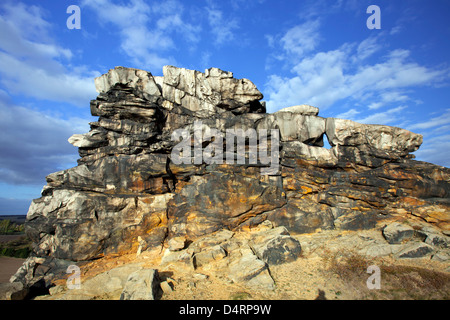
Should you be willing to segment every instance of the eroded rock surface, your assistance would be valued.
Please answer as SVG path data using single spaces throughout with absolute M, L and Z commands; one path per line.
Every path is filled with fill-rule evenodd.
M 91 132 L 72 136 L 68 141 L 79 149 L 78 166 L 48 175 L 41 198 L 33 200 L 27 216 L 26 231 L 33 241 L 33 254 L 11 280 L 29 286 L 43 282 L 49 286 L 55 278 L 61 278 L 69 264 L 79 264 L 113 254 L 151 250 L 158 250 L 163 254 L 162 263 L 184 263 L 188 269 L 216 265 L 229 271 L 230 281 L 240 281 L 266 288 L 274 286 L 268 270 L 271 264 L 285 263 L 296 259 L 301 251 L 301 244 L 289 235 L 312 233 L 325 229 L 354 230 L 380 228 L 397 219 L 419 218 L 435 230 L 409 248 L 394 250 L 396 243 L 411 239 L 416 233 L 409 228 L 385 227 L 384 234 L 389 243 L 377 245 L 372 254 L 395 254 L 401 258 L 429 254 L 439 245 L 439 259 L 445 259 L 450 231 L 450 169 L 414 160 L 412 153 L 422 144 L 422 136 L 403 129 L 380 125 L 361 124 L 348 120 L 320 117 L 316 107 L 302 105 L 285 108 L 273 114 L 266 114 L 262 94 L 250 80 L 233 78 L 233 73 L 214 68 L 201 72 L 166 65 L 163 70 L 164 77 L 154 77 L 150 72 L 119 66 L 95 80 L 99 96 L 91 102 L 91 113 L 99 119 L 91 124 Z M 231 241 L 234 230 L 251 231 L 262 227 L 268 220 L 274 227 L 272 237 L 254 236 L 253 241 L 241 242 Z M 173 150 L 182 141 L 189 146 L 187 161 L 175 161 Z M 255 141 L 254 147 L 228 148 L 240 137 L 245 141 Z M 173 139 L 173 133 L 180 128 L 188 137 Z M 207 236 L 218 232 L 223 238 L 204 240 Z M 325 134 L 331 146 L 330 150 L 323 147 Z M 263 175 L 267 167 L 274 169 Z

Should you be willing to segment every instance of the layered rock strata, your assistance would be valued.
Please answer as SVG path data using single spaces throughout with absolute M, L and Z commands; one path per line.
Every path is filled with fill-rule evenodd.
M 422 136 L 403 129 L 380 125 L 369 125 L 341 119 L 319 117 L 317 108 L 305 105 L 289 107 L 272 114 L 266 113 L 262 95 L 250 80 L 233 78 L 233 73 L 214 68 L 202 72 L 167 66 L 163 70 L 164 77 L 155 77 L 149 72 L 130 68 L 116 67 L 95 80 L 98 97 L 91 101 L 91 113 L 99 119 L 90 123 L 90 133 L 73 135 L 68 141 L 79 149 L 78 166 L 49 175 L 41 197 L 32 201 L 27 217 L 26 232 L 33 242 L 32 255 L 12 279 L 30 286 L 40 281 L 46 286 L 64 273 L 68 265 L 79 264 L 113 254 L 169 248 L 174 252 L 189 249 L 189 244 L 214 232 L 254 229 L 267 221 L 283 230 L 272 243 L 262 237 L 250 247 L 233 250 L 233 255 L 241 254 L 242 259 L 233 259 L 229 269 L 260 266 L 258 274 L 266 270 L 268 264 L 296 258 L 301 250 L 288 234 L 311 233 L 326 229 L 354 230 L 374 228 L 397 217 L 409 219 L 417 218 L 433 226 L 438 237 L 446 238 L 450 233 L 450 169 L 428 163 L 415 161 L 412 153 L 422 144 Z M 213 252 L 191 254 L 187 259 L 198 265 L 222 255 L 227 257 L 232 252 L 218 246 Z M 280 241 L 290 249 L 280 255 Z M 332 148 L 324 148 L 325 135 Z

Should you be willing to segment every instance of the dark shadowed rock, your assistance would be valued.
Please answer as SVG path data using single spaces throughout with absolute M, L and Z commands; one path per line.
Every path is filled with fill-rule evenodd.
M 285 227 L 279 227 L 259 232 L 252 237 L 251 244 L 253 250 L 258 257 L 260 259 L 269 265 L 275 265 L 287 262 L 295 261 L 301 255 L 301 247 L 299 242 L 291 236 Z

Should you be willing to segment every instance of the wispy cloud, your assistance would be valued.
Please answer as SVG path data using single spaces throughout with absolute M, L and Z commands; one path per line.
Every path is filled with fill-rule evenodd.
M 10 2 L 0 5 L 0 55 L 0 67 L 1 83 L 13 94 L 20 94 L 39 99 L 64 102 L 79 106 L 86 106 L 86 102 L 95 97 L 95 88 L 92 78 L 99 75 L 99 72 L 86 70 L 82 68 L 69 70 L 62 62 L 70 62 L 73 56 L 72 51 L 55 43 L 50 33 L 51 24 L 44 19 L 42 10 L 35 6 L 26 6 L 21 3 L 14 4 Z
M 403 120 L 401 116 L 403 111 L 404 112 L 406 108 L 407 110 L 407 106 L 403 105 L 404 106 L 400 106 L 386 110 L 382 112 L 371 114 L 363 118 L 356 118 L 355 121 L 360 123 L 371 124 L 383 124 L 383 125 L 399 123 Z
M 118 4 L 110 0 L 84 0 L 82 5 L 93 10 L 99 18 L 100 22 L 106 26 L 114 26 L 114 31 L 120 35 L 120 46 L 123 52 L 128 56 L 135 67 L 151 70 L 160 70 L 164 64 L 176 64 L 175 58 L 167 52 L 178 49 L 173 39 L 174 34 L 182 35 L 183 41 L 188 41 L 191 45 L 197 43 L 199 39 L 200 26 L 187 23 L 182 16 L 184 8 L 180 1 L 172 0 L 154 3 L 150 6 L 147 2 L 140 0 L 133 0 L 126 4 Z
M 426 120 L 408 125 L 406 128 L 415 132 L 421 133 L 424 137 L 424 142 L 420 149 L 416 152 L 416 156 L 422 160 L 427 161 L 444 166 L 450 167 L 450 159 L 449 155 L 450 145 L 450 108 L 447 108 L 439 115 Z
M 0 182 L 12 184 L 45 185 L 45 176 L 53 172 L 61 170 L 75 164 L 78 157 L 76 148 L 69 144 L 67 140 L 73 133 L 88 132 L 88 119 L 72 118 L 67 120 L 49 116 L 42 112 L 11 104 L 4 92 L 0 92 L 0 125 L 2 132 L 0 139 L 1 150 L 0 155 Z
M 447 108 L 444 113 L 438 116 L 425 121 L 413 124 L 408 127 L 411 129 L 435 129 L 435 130 L 443 126 L 447 127 L 450 123 L 450 108 Z
M 314 20 L 312 21 L 308 21 L 300 25 L 295 26 L 289 29 L 280 40 L 280 43 L 285 52 L 299 59 L 316 48 L 320 40 L 320 35 L 318 31 L 320 24 L 319 20 Z
M 214 43 L 217 45 L 222 45 L 228 42 L 235 40 L 234 30 L 238 29 L 238 23 L 236 19 L 232 18 L 225 18 L 222 11 L 211 7 L 207 7 L 206 10 L 208 14 L 208 21 L 211 28 L 211 31 L 214 37 Z
M 410 51 L 401 49 L 393 50 L 384 55 L 380 55 L 377 63 L 369 63 L 364 59 L 381 49 L 375 38 L 369 38 L 359 43 L 345 43 L 335 50 L 318 52 L 313 50 L 299 61 L 295 59 L 289 59 L 288 52 L 296 49 L 294 45 L 286 46 L 286 41 L 280 41 L 281 47 L 291 66 L 292 77 L 282 77 L 276 74 L 270 76 L 266 86 L 266 92 L 268 92 L 268 111 L 275 111 L 280 108 L 292 105 L 304 103 L 314 105 L 322 109 L 326 109 L 345 99 L 349 99 L 359 103 L 367 103 L 371 109 L 377 109 L 389 103 L 406 101 L 411 98 L 404 92 L 408 87 L 432 85 L 448 77 L 448 70 L 434 69 L 422 66 L 411 60 Z M 314 42 L 309 42 L 308 37 L 304 35 L 302 42 L 309 44 L 309 48 L 314 48 Z M 282 39 L 288 36 L 293 28 L 285 34 Z M 298 53 L 304 54 L 304 50 Z M 317 30 L 311 34 L 317 33 Z

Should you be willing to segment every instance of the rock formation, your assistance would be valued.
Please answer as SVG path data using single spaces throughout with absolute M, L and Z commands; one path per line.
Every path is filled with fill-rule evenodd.
M 114 254 L 160 250 L 163 262 L 184 261 L 195 268 L 221 259 L 231 280 L 271 288 L 274 284 L 267 270 L 272 265 L 295 260 L 301 252 L 301 244 L 290 235 L 316 232 L 328 229 L 349 230 L 372 229 L 398 217 L 418 217 L 429 225 L 433 232 L 423 232 L 420 252 L 439 246 L 447 248 L 450 231 L 450 169 L 414 160 L 412 154 L 422 144 L 422 136 L 403 129 L 380 125 L 369 125 L 341 119 L 319 117 L 317 108 L 305 105 L 293 106 L 268 115 L 262 95 L 250 80 L 233 78 L 233 73 L 213 68 L 200 72 L 165 65 L 162 77 L 155 77 L 149 72 L 130 68 L 116 67 L 95 80 L 98 96 L 90 105 L 92 116 L 98 116 L 89 133 L 73 135 L 68 141 L 79 149 L 78 166 L 48 175 L 41 198 L 33 200 L 27 215 L 26 230 L 34 245 L 32 254 L 11 280 L 29 286 L 39 283 L 48 287 L 54 280 L 63 276 L 68 265 L 80 264 Z M 383 231 L 389 246 L 414 235 L 418 231 L 391 225 Z M 245 241 L 236 240 L 235 231 L 247 232 L 260 230 Z M 331 146 L 330 150 L 324 147 L 325 134 Z M 231 149 L 239 139 L 246 144 Z M 134 296 L 128 290 L 123 296 Z

